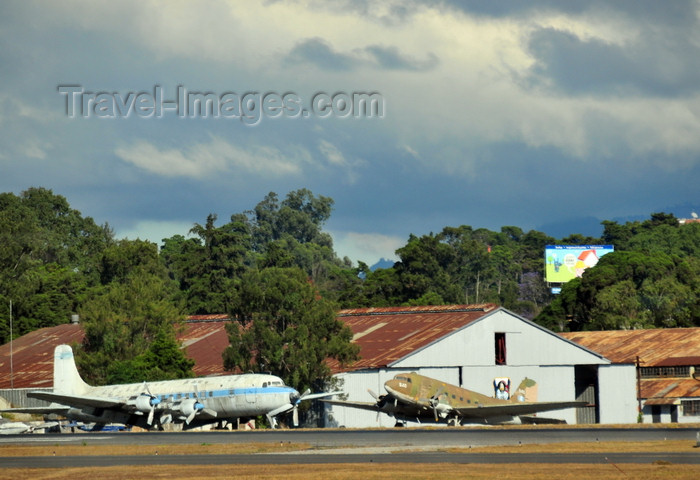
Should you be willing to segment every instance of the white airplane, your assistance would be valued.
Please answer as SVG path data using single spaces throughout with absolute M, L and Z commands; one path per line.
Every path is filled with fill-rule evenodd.
M 267 374 L 245 374 L 177 380 L 146 382 L 138 384 L 113 385 L 94 387 L 84 382 L 77 369 L 71 347 L 67 345 L 58 345 L 54 353 L 54 387 L 52 392 L 40 391 L 29 391 L 26 396 L 52 402 L 49 407 L 14 408 L 4 411 L 9 412 L 43 414 L 58 414 L 75 421 L 101 424 L 118 423 L 146 428 L 161 427 L 169 423 L 184 423 L 183 428 L 192 428 L 207 424 L 266 415 L 273 429 L 277 426 L 276 416 L 292 411 L 294 424 L 298 424 L 297 407 L 301 401 L 331 396 L 341 392 L 334 392 L 310 394 L 309 390 L 300 395 L 294 388 L 285 385 L 281 378 Z

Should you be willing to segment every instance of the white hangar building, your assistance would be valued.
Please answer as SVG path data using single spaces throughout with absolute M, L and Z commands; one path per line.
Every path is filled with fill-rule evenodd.
M 374 402 L 368 389 L 380 394 L 385 393 L 383 385 L 397 374 L 411 371 L 488 395 L 494 395 L 493 382 L 495 378 L 508 377 L 515 388 L 525 376 L 538 383 L 538 401 L 588 401 L 589 407 L 543 412 L 539 416 L 562 420 L 568 423 L 635 423 L 637 416 L 636 370 L 634 365 L 614 364 L 607 358 L 494 304 L 369 308 L 341 310 L 337 316 L 350 327 L 354 334 L 353 341 L 360 346 L 360 360 L 346 367 L 331 362 L 330 366 L 336 377 L 343 382 L 341 387 L 350 401 Z M 396 421 L 387 415 L 333 404 L 326 409 L 325 426 L 344 426 L 350 428 L 393 426 Z

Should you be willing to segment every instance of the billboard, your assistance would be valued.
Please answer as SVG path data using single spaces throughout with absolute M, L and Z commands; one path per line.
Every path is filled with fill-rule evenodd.
M 576 277 L 580 277 L 586 269 L 596 265 L 600 257 L 615 250 L 612 245 L 547 245 L 545 248 L 545 278 L 548 283 L 564 283 Z

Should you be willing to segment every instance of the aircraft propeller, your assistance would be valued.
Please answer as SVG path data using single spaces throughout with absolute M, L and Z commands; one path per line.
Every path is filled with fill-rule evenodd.
M 386 395 L 377 395 L 372 389 L 368 389 L 368 393 L 374 398 L 376 402 L 377 412 L 376 420 L 378 423 L 380 415 L 380 414 L 387 401 Z
M 192 405 L 192 412 L 190 412 L 186 420 L 186 424 L 188 424 L 193 420 L 195 416 L 201 412 L 204 412 L 210 415 L 215 417 L 217 415 L 215 411 L 206 408 L 200 399 L 198 388 L 198 386 L 195 382 L 194 387 L 194 393 L 196 401 Z
M 136 396 L 129 399 L 128 404 L 141 414 L 148 414 L 147 421 L 149 425 L 153 423 L 153 418 L 156 407 L 162 402 L 157 396 L 153 395 L 147 383 L 143 382 L 143 387 L 145 391 Z
M 440 405 L 439 401 L 441 396 L 445 395 L 444 386 L 443 384 L 438 390 L 435 394 L 428 399 L 428 404 L 433 412 L 435 421 L 437 422 L 439 418 L 439 413 Z
M 148 385 L 144 380 L 144 387 L 147 393 L 150 398 L 149 402 L 151 407 L 148 416 L 147 421 L 148 425 L 152 425 L 156 406 L 161 403 L 161 400 L 152 394 Z
M 298 392 L 294 391 L 289 395 L 290 403 L 281 406 L 266 414 L 266 415 L 271 426 L 275 428 L 277 424 L 275 417 L 280 414 L 289 412 L 291 409 L 293 417 L 293 425 L 298 427 L 298 405 L 303 401 L 316 399 L 334 395 L 342 392 L 328 392 L 312 394 L 310 389 L 306 389 L 300 396 Z

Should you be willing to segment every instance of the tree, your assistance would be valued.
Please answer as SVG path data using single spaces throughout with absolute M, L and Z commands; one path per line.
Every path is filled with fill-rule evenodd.
M 76 352 L 76 361 L 86 380 L 98 386 L 125 379 L 127 367 L 136 367 L 137 381 L 163 379 L 183 375 L 183 367 L 186 363 L 182 350 L 169 354 L 169 364 L 163 364 L 157 353 L 168 349 L 162 346 L 175 341 L 177 329 L 184 317 L 172 300 L 172 289 L 164 277 L 148 272 L 142 267 L 137 267 L 127 275 L 123 282 L 113 282 L 101 289 L 101 293 L 88 300 L 79 312 L 85 335 L 83 342 Z
M 66 199 L 44 188 L 30 188 L 18 196 L 10 193 L 0 194 L 0 298 L 6 306 L 12 299 L 15 321 L 13 335 L 22 335 L 36 329 L 68 322 L 86 296 L 87 289 L 100 283 L 97 267 L 99 253 L 112 242 L 112 233 L 107 225 L 98 227 L 90 217 L 83 218 L 78 211 L 70 208 Z M 0 314 L 0 342 L 9 341 L 9 326 L 5 316 Z
M 321 390 L 330 379 L 330 371 L 324 360 L 332 358 L 346 364 L 357 359 L 358 347 L 350 342 L 352 334 L 348 327 L 337 319 L 335 305 L 321 297 L 304 272 L 296 267 L 286 268 L 272 267 L 257 271 L 251 271 L 245 274 L 240 286 L 239 303 L 232 316 L 236 320 L 227 326 L 230 344 L 223 353 L 224 367 L 228 370 L 248 371 L 253 370 L 269 371 L 279 376 L 288 384 L 300 391 L 310 388 Z
M 241 215 L 232 215 L 231 221 L 219 227 L 215 225 L 217 217 L 214 213 L 207 216 L 205 225 L 195 224 L 189 233 L 197 235 L 198 239 L 186 240 L 179 235 L 165 241 L 166 249 L 164 253 L 165 262 L 171 269 L 171 276 L 179 281 L 180 289 L 184 294 L 188 312 L 192 314 L 217 313 L 229 311 L 233 307 L 237 281 L 246 269 L 249 260 L 251 243 L 250 228 L 246 218 Z
M 148 347 L 145 352 L 131 359 L 117 360 L 110 364 L 107 369 L 107 383 L 113 384 L 136 383 L 146 381 L 170 380 L 195 377 L 192 370 L 195 361 L 183 355 L 181 346 L 167 330 L 161 329 L 156 332 L 155 337 Z

